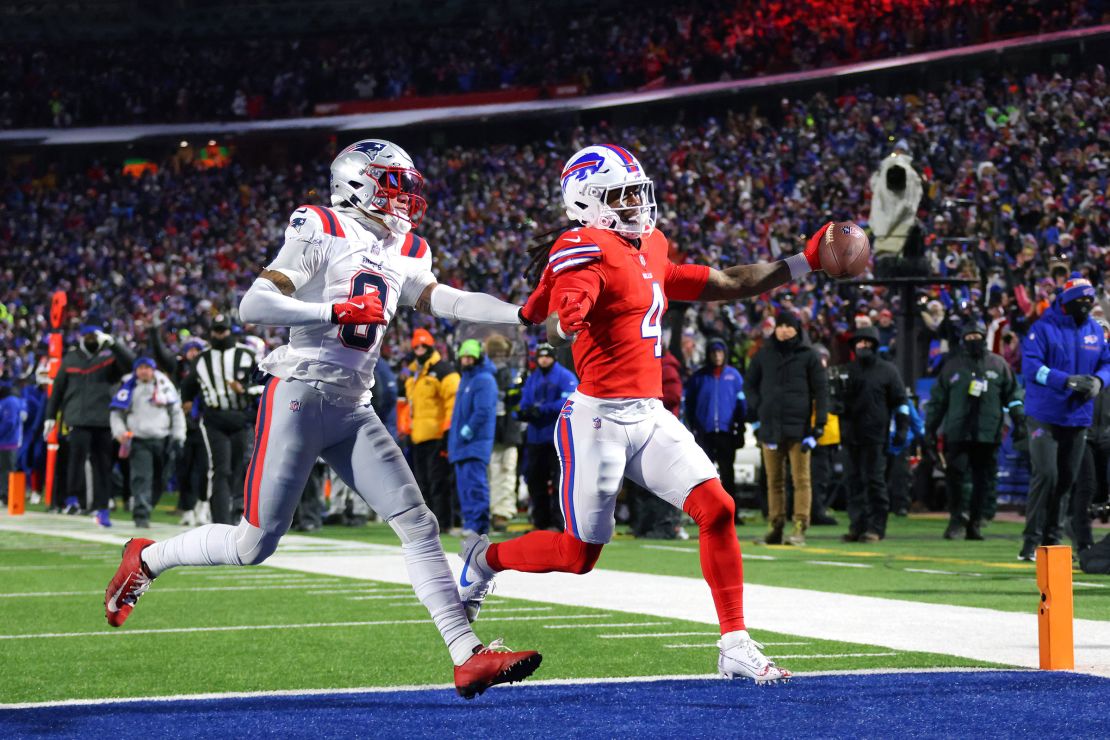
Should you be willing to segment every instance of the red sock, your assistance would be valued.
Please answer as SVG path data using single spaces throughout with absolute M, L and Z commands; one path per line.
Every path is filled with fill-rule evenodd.
M 724 489 L 719 479 L 715 478 L 700 484 L 692 490 L 684 505 L 684 510 L 698 523 L 700 559 L 703 575 L 710 588 L 720 623 L 721 633 L 745 629 L 743 614 L 743 570 L 741 553 L 734 523 L 735 507 L 733 500 Z
M 491 544 L 486 552 L 486 561 L 494 571 L 511 570 L 540 573 L 551 572 L 587 573 L 592 569 L 604 545 L 585 543 L 565 532 L 534 531 L 523 536 L 501 543 Z

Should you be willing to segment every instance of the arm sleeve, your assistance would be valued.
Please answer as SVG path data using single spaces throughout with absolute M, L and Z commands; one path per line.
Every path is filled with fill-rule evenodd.
M 436 284 L 431 295 L 431 312 L 433 316 L 477 323 L 520 325 L 520 306 L 507 303 L 484 293 L 476 293 L 458 290 L 446 285 Z
M 947 366 L 941 370 L 941 376 L 933 386 L 931 390 L 929 399 L 926 405 L 926 420 L 925 425 L 927 433 L 935 434 L 943 421 L 948 403 L 949 388 L 946 374 Z
M 480 428 L 492 419 L 496 408 L 498 391 L 496 381 L 490 376 L 487 382 L 482 382 L 478 388 L 473 406 L 474 410 L 470 418 L 465 419 L 464 423 L 468 424 L 474 429 Z
M 113 409 L 110 413 L 109 419 L 110 425 L 110 432 L 113 438 L 117 438 L 126 433 L 127 429 L 126 423 L 122 411 L 118 409 Z
M 257 278 L 240 302 L 239 311 L 240 319 L 245 322 L 265 326 L 299 326 L 331 323 L 331 304 L 305 302 L 282 293 L 269 279 Z
M 323 261 L 323 242 L 324 236 L 319 218 L 312 210 L 303 207 L 293 213 L 285 233 L 285 241 L 276 258 L 265 269 L 280 272 L 290 279 L 296 289 L 303 287 L 317 272 Z
M 827 372 L 822 366 L 819 358 L 813 353 L 810 365 L 810 386 L 814 399 L 815 411 L 814 428 L 824 428 L 827 422 L 828 406 L 828 383 Z
M 148 330 L 148 336 L 152 352 L 160 370 L 172 376 L 176 373 L 177 369 L 178 361 L 174 354 L 168 350 L 163 340 L 160 329 L 152 326 Z
M 686 264 L 678 265 L 668 262 L 667 270 L 664 280 L 664 292 L 669 300 L 682 301 L 695 301 L 700 297 L 710 276 L 710 268 L 704 265 Z
M 440 394 L 444 402 L 445 412 L 442 430 L 445 431 L 450 428 L 452 421 L 458 387 L 460 383 L 460 376 L 458 372 L 452 372 L 440 381 Z
M 1045 347 L 1047 339 L 1037 323 L 1032 328 L 1028 331 L 1022 343 L 1022 371 L 1027 383 L 1035 383 L 1053 388 L 1057 390 L 1065 390 L 1068 374 L 1047 366 Z
M 1024 409 L 1024 392 L 1020 385 L 1016 382 L 1016 378 L 1007 364 L 1005 370 L 1006 386 L 1004 387 L 1002 400 L 1005 411 L 1012 412 L 1016 409 L 1023 413 Z

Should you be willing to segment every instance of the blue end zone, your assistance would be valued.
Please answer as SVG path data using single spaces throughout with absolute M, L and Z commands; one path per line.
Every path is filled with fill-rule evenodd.
M 240 737 L 473 737 L 726 737 L 752 734 L 762 737 L 1009 737 L 1042 734 L 1072 738 L 1103 736 L 1110 707 L 1110 680 L 1074 674 L 1001 671 L 997 672 L 823 676 L 797 679 L 789 685 L 757 688 L 747 681 L 703 680 L 497 688 L 468 703 L 446 689 L 338 695 L 288 696 L 55 707 L 0 711 L 0 731 L 5 738 L 56 734 L 72 737 Z

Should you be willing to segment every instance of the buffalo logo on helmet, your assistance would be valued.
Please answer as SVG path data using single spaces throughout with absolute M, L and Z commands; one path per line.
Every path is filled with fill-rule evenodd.
M 583 181 L 590 175 L 599 171 L 604 161 L 604 157 L 599 153 L 588 152 L 581 157 L 567 165 L 561 176 L 563 186 L 565 187 L 568 181 L 572 176 L 579 181 Z

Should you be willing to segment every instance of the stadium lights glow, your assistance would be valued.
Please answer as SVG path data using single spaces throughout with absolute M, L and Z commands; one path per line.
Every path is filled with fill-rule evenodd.
M 179 144 L 180 148 L 184 148 L 188 146 L 188 142 L 186 140 L 182 140 Z
M 214 146 L 216 145 L 216 141 L 214 139 L 210 139 L 208 142 L 208 146 Z

